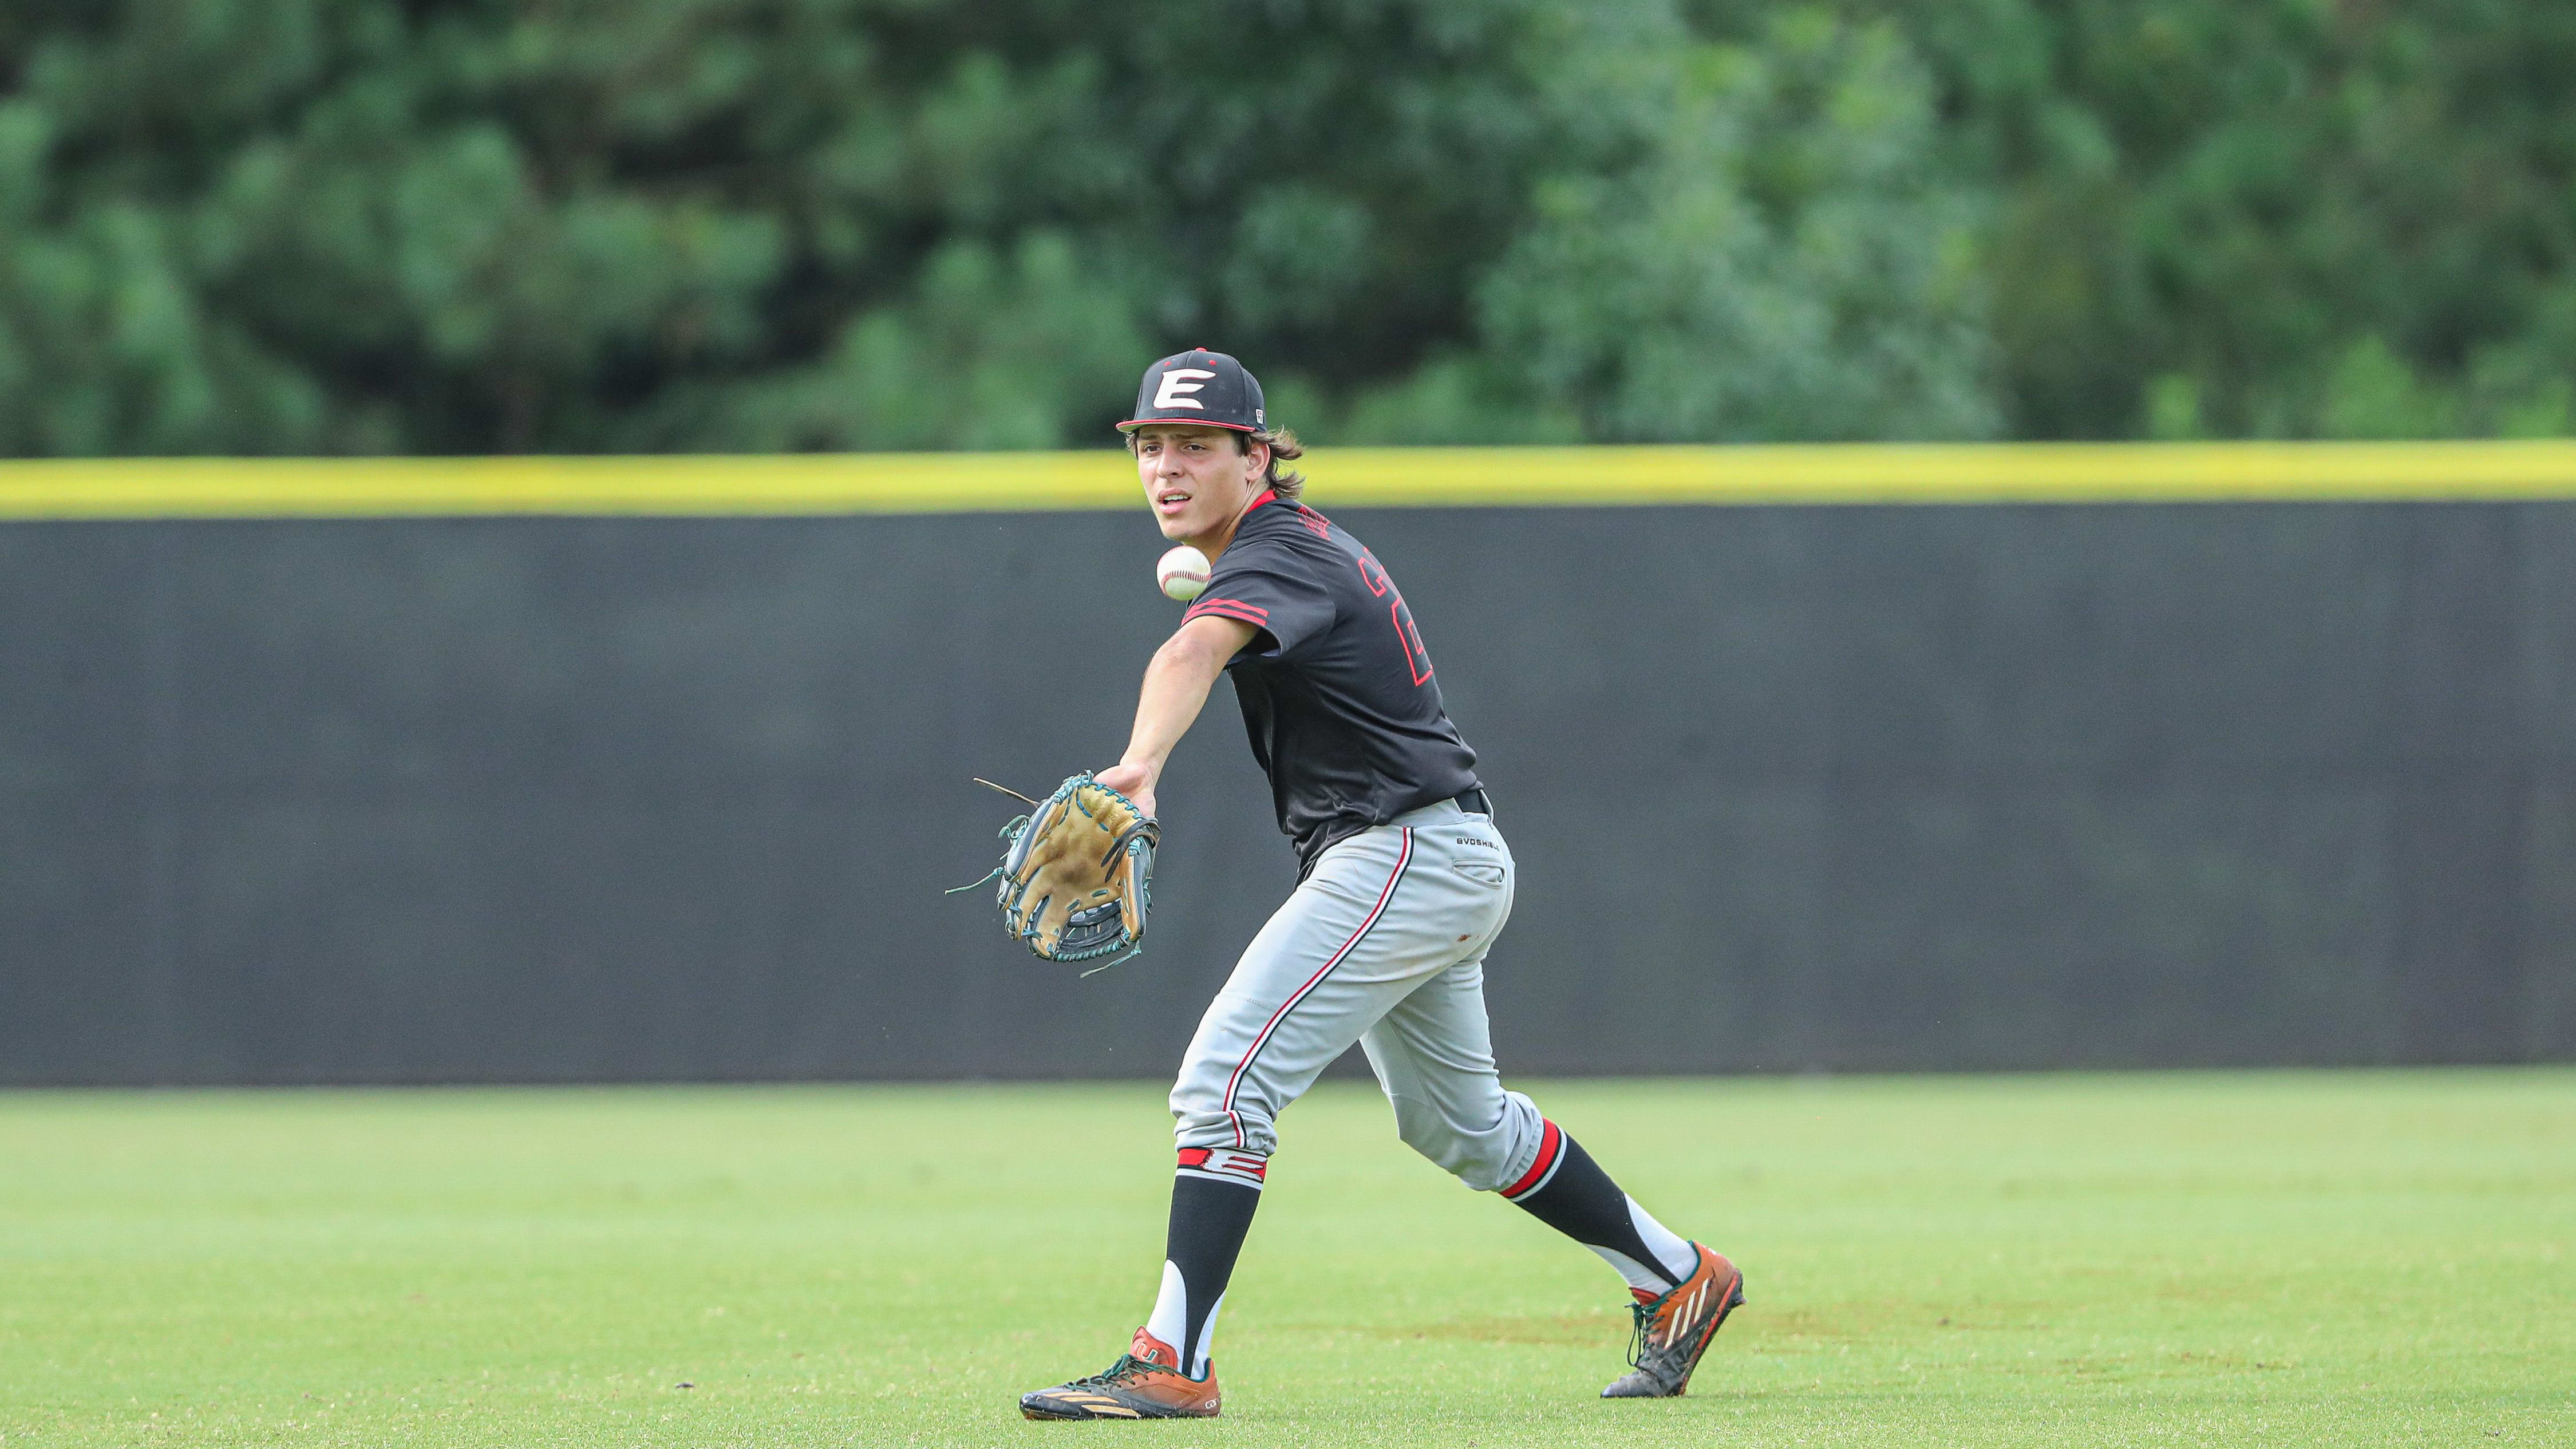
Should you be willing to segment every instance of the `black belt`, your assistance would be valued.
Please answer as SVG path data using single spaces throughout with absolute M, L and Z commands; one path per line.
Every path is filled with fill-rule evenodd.
M 1489 816 L 1493 814 L 1489 799 L 1481 787 L 1472 787 L 1451 798 L 1464 812 Z

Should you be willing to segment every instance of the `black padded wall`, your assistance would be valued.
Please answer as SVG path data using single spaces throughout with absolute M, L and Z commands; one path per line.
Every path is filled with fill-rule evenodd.
M 1117 755 L 1144 658 L 1177 616 L 1149 580 L 1161 542 L 1141 516 L 1071 515 L 915 518 L 18 524 L 0 536 L 0 1083 L 238 1083 L 1165 1075 L 1236 951 L 1295 878 L 1223 686 L 1163 787 L 1168 834 L 1149 954 L 1083 983 L 1004 940 L 983 896 L 939 893 L 988 869 L 1010 803 L 966 782 L 979 773 L 1034 789 Z M 2576 504 L 1351 511 L 1406 593 L 1525 873 L 1489 979 L 1507 1071 L 1628 1072 L 2519 1060 L 2576 1058 Z

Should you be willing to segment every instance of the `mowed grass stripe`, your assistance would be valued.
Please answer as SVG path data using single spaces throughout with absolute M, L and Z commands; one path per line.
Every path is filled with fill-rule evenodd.
M 1317 449 L 1305 464 L 1315 502 L 1324 507 L 2124 503 L 2303 501 L 2502 501 L 2576 498 L 2576 440 L 2380 443 L 1809 445 Z M 0 462 L 0 520 L 504 516 L 800 516 L 1104 510 L 1137 506 L 1135 475 L 1123 452 L 1103 448 L 1070 452 L 606 457 L 50 460 Z
M 1741 1257 L 1750 1293 L 1686 1401 L 1608 1404 L 1592 1396 L 1619 1369 L 1627 1325 L 1617 1281 L 1594 1259 L 1503 1203 L 1464 1190 L 1396 1144 L 1385 1105 L 1363 1086 L 1330 1084 L 1296 1107 L 1218 1337 L 1224 1420 L 1126 1431 L 1181 1445 L 2566 1443 L 2576 1429 L 2576 1071 L 2485 1071 L 1523 1084 L 1666 1220 Z M 1160 1087 L 1145 1085 L 9 1095 L 0 1109 L 0 1444 L 710 1445 L 1015 1444 L 1100 1431 L 1027 1424 L 1012 1412 L 1017 1391 L 1106 1366 L 1149 1306 L 1170 1162 Z

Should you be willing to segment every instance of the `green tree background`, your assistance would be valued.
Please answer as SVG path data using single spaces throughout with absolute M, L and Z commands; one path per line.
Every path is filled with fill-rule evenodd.
M 0 11 L 0 452 L 22 455 L 1050 447 L 1104 439 L 1145 360 L 1193 343 L 1235 350 L 1264 374 L 1278 416 L 1325 442 L 2567 434 L 2576 412 L 2576 12 L 2550 0 L 1230 0 L 1190 7 L 1117 0 L 19 0 Z

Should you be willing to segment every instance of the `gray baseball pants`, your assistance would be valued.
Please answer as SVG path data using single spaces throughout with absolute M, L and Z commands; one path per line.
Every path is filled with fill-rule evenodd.
M 1363 1046 L 1407 1144 L 1476 1190 L 1498 1190 L 1531 1167 L 1540 1149 L 1544 1124 L 1531 1099 L 1499 1084 L 1483 995 L 1483 958 L 1508 919 L 1514 888 L 1514 859 L 1490 818 L 1441 801 L 1333 845 L 1254 939 L 1199 1024 L 1170 1099 L 1180 1148 L 1230 1148 L 1267 1155 L 1276 1148 L 1275 1118 L 1356 1040 Z

